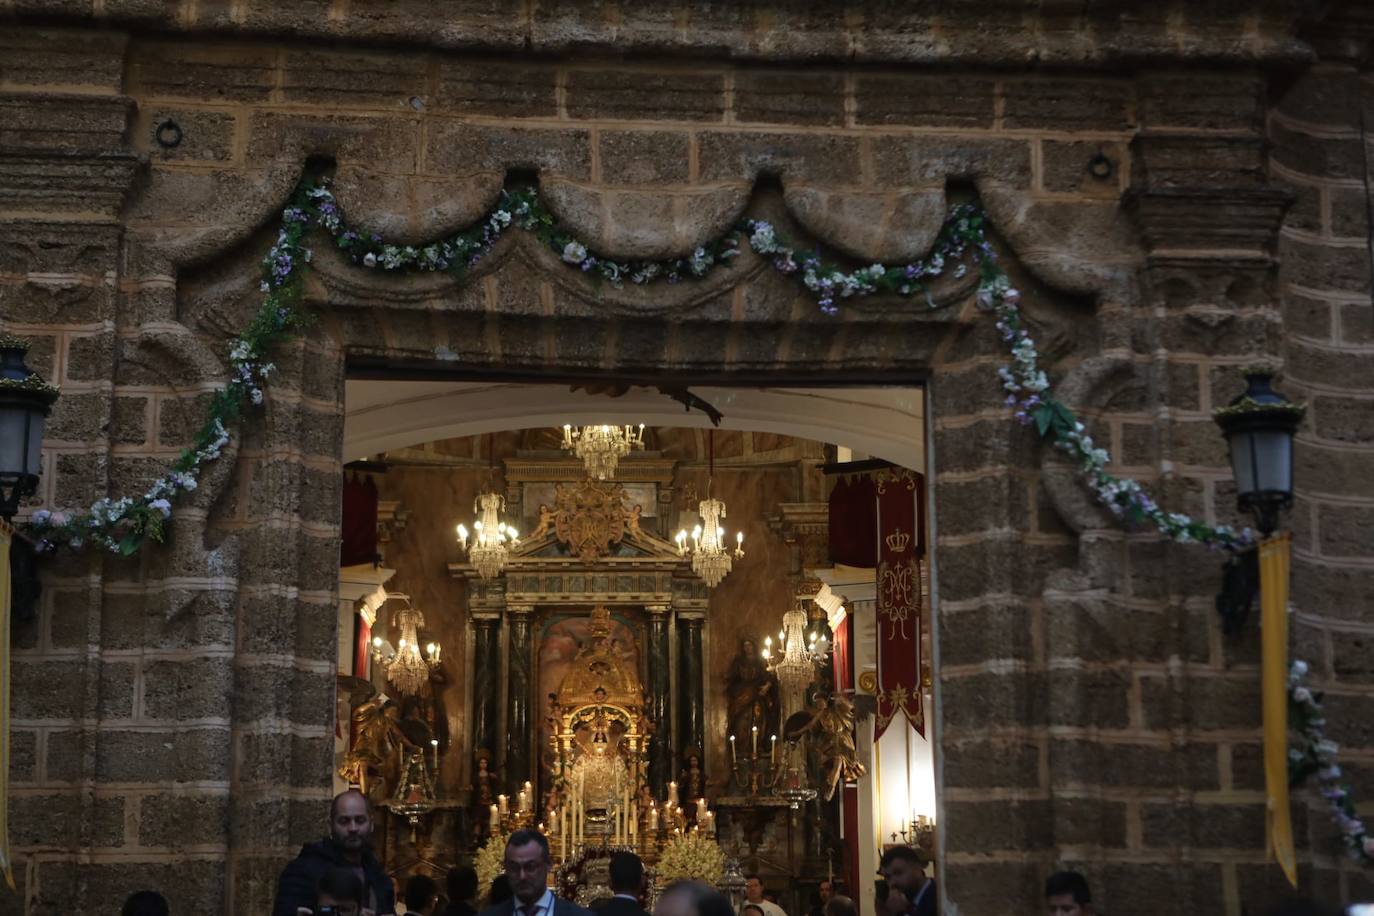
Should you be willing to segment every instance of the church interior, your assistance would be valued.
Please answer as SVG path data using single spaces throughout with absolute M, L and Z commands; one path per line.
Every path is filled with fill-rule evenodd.
M 875 872 L 883 845 L 908 843 L 939 859 L 932 698 L 924 392 L 918 387 L 851 389 L 595 389 L 572 386 L 363 378 L 347 383 L 334 787 L 359 786 L 378 809 L 376 850 L 390 873 L 443 875 L 450 865 L 472 861 L 482 882 L 495 877 L 505 837 L 517 827 L 539 827 L 550 839 L 560 893 L 585 903 L 607 896 L 605 869 L 611 850 L 633 848 L 661 887 L 683 870 L 683 856 L 712 863 L 724 888 L 757 874 L 788 914 L 807 912 L 821 880 L 857 889 Z

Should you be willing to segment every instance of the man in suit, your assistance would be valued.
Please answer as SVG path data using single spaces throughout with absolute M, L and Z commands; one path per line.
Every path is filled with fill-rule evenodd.
M 612 853 L 609 863 L 609 884 L 614 896 L 599 907 L 593 909 L 598 916 L 649 916 L 640 904 L 640 898 L 644 885 L 644 868 L 641 859 L 633 853 L 626 851 Z
M 504 872 L 510 882 L 514 896 L 507 901 L 485 908 L 479 916 L 592 916 L 591 912 L 570 901 L 557 898 L 547 886 L 548 874 L 552 863 L 547 839 L 536 830 L 522 829 L 514 832 L 508 840 L 504 853 Z
M 934 881 L 925 874 L 925 861 L 919 852 L 908 846 L 895 846 L 883 852 L 880 862 L 880 872 L 893 889 L 900 891 L 911 901 L 907 916 L 935 916 L 938 912 L 938 898 Z

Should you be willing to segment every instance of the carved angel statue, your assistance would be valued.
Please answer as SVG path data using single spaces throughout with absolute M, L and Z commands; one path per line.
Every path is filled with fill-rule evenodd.
M 822 786 L 825 790 L 825 800 L 831 799 L 842 780 L 855 780 L 866 774 L 866 766 L 859 760 L 855 738 L 856 709 L 843 695 L 820 691 L 816 696 L 814 705 L 802 715 L 809 715 L 809 721 L 793 732 L 790 728 L 788 737 L 793 740 L 808 732 L 813 735 L 815 747 L 823 769 Z

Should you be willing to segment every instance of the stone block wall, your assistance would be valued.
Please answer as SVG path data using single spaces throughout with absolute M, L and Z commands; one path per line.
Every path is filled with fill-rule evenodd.
M 0 327 L 34 339 L 33 364 L 62 385 L 38 504 L 66 508 L 141 488 L 187 439 L 206 396 L 224 375 L 225 341 L 257 305 L 257 268 L 282 205 L 312 156 L 333 160 L 339 197 L 354 223 L 407 241 L 437 237 L 482 215 L 511 171 L 536 174 L 550 207 L 607 256 L 682 254 L 749 212 L 861 261 L 913 257 L 929 246 L 949 199 L 976 193 L 988 212 L 1061 396 L 1081 412 L 1124 471 L 1147 480 L 1165 502 L 1216 521 L 1234 520 L 1228 469 L 1209 410 L 1238 391 L 1237 368 L 1263 354 L 1288 358 L 1290 386 L 1315 402 L 1300 447 L 1295 639 L 1332 687 L 1331 718 L 1356 763 L 1374 759 L 1359 616 L 1368 591 L 1357 546 L 1370 509 L 1361 489 L 1367 288 L 1350 116 L 1369 92 L 1354 64 L 1308 65 L 1297 3 L 1221 18 L 1179 2 L 1138 17 L 1049 6 L 1029 16 L 980 0 L 938 10 L 816 4 L 490 7 L 446 14 L 425 5 L 102 3 L 12 3 L 0 17 Z M 1225 642 L 1211 612 L 1219 559 L 1118 528 L 1091 505 L 1069 468 L 1008 419 L 995 378 L 1002 345 L 963 281 L 940 285 L 927 303 L 852 302 L 833 320 L 751 254 L 703 281 L 644 291 L 591 285 L 525 236 L 513 235 L 470 277 L 379 278 L 318 249 L 309 294 L 319 324 L 280 356 L 266 408 L 180 509 L 170 543 L 133 560 L 85 555 L 50 563 L 38 622 L 16 631 L 12 833 L 22 864 L 15 912 L 111 912 L 125 892 L 150 883 L 172 892 L 174 908 L 258 912 L 295 844 L 323 833 L 330 750 L 344 364 L 748 382 L 927 382 L 933 437 L 943 892 L 965 915 L 1032 910 L 1044 874 L 1061 863 L 1084 868 L 1108 913 L 1155 913 L 1164 887 L 1176 913 L 1239 913 L 1272 897 L 1276 871 L 1264 861 L 1255 636 Z M 1334 898 L 1363 879 L 1337 865 L 1323 813 L 1299 807 L 1304 880 Z M 168 119 L 182 131 L 175 147 L 156 140 Z

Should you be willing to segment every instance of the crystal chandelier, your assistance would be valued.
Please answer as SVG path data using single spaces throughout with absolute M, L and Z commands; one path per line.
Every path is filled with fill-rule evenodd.
M 822 664 L 829 652 L 828 639 L 818 631 L 807 633 L 807 615 L 798 602 L 783 618 L 783 627 L 778 636 L 778 654 L 774 657 L 772 636 L 766 637 L 762 657 L 779 680 L 783 720 L 804 707 L 806 688 L 812 683 L 817 665 Z
M 733 560 L 745 556 L 742 548 L 743 532 L 736 532 L 736 546 L 733 551 L 726 546 L 725 530 L 719 523 L 727 514 L 724 501 L 710 497 L 711 476 L 708 476 L 707 497 L 699 501 L 698 508 L 699 521 L 690 534 L 691 546 L 688 545 L 689 533 L 684 529 L 680 529 L 675 538 L 680 557 L 690 555 L 692 569 L 710 588 L 717 586 L 731 570 Z M 713 431 L 709 431 L 708 437 L 710 452 L 709 474 L 713 476 Z
M 563 428 L 562 449 L 573 453 L 583 460 L 588 475 L 598 480 L 604 480 L 614 476 L 620 458 L 629 454 L 631 450 L 643 450 L 644 424 L 640 424 L 637 431 L 632 425 L 614 426 L 605 424 L 584 426 L 576 429 L 566 423 Z
M 373 639 L 373 659 L 385 665 L 387 677 L 403 695 L 416 695 L 429 677 L 431 671 L 440 665 L 441 647 L 438 642 L 430 642 L 425 648 L 425 655 L 422 657 L 418 631 L 425 625 L 422 613 L 411 605 L 408 596 L 400 593 L 391 593 L 387 598 L 403 601 L 405 605 L 394 614 L 392 625 L 399 633 L 395 648 L 379 636 Z
M 469 559 L 481 578 L 489 580 L 501 574 L 506 565 L 508 557 L 508 549 L 517 545 L 517 530 L 501 521 L 499 515 L 505 508 L 504 496 L 495 492 L 484 492 L 477 496 L 474 503 L 474 511 L 479 516 L 474 522 L 473 543 L 469 545 L 469 532 L 463 524 L 457 525 L 457 534 L 461 548 L 467 551 Z
M 467 552 L 469 560 L 482 579 L 489 580 L 499 576 L 506 566 L 509 549 L 517 545 L 517 530 L 502 521 L 499 514 L 506 509 L 504 497 L 498 492 L 495 483 L 493 437 L 488 433 L 488 489 L 478 494 L 474 501 L 474 511 L 477 517 L 473 524 L 473 543 L 469 544 L 470 533 L 463 523 L 457 524 L 456 531 L 460 548 Z

